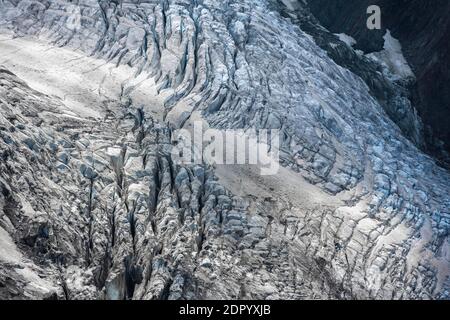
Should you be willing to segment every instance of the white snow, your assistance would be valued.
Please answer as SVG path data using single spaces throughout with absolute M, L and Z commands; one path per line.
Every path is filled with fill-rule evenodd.
M 298 1 L 292 0 L 282 0 L 282 2 L 289 10 L 294 11 L 297 9 L 298 9 L 299 5 L 297 2 Z
M 413 72 L 411 68 L 408 64 L 402 52 L 402 47 L 399 41 L 392 36 L 390 31 L 387 29 L 384 39 L 384 50 L 379 52 L 373 53 L 366 55 L 370 58 L 382 64 L 388 72 L 386 73 L 394 80 L 404 79 L 406 78 L 415 77 Z
M 22 255 L 21 255 L 9 234 L 1 227 L 0 228 L 0 263 L 2 262 L 13 263 L 18 263 L 21 261 Z
M 26 284 L 24 290 L 26 294 L 32 292 L 39 294 L 46 294 L 57 289 L 51 284 L 51 283 L 41 278 L 36 272 L 36 268 L 32 262 L 24 258 L 11 237 L 1 226 L 0 229 L 0 264 L 5 264 L 14 265 L 14 271 L 22 277 Z M 35 297 L 34 293 L 32 297 Z
M 335 34 L 342 42 L 346 43 L 349 47 L 353 47 L 357 42 L 354 38 L 344 33 L 339 33 L 341 34 Z
M 117 147 L 108 147 L 106 153 L 108 156 L 113 157 L 120 157 L 122 150 L 121 148 Z
M 67 108 L 61 112 L 67 116 L 84 118 L 88 117 L 98 119 L 104 117 L 104 105 L 110 101 L 119 101 L 122 89 L 129 94 L 135 104 L 141 105 L 157 119 L 162 118 L 164 100 L 168 94 L 158 94 L 155 82 L 148 74 L 144 72 L 138 75 L 135 68 L 123 65 L 117 67 L 112 63 L 88 57 L 84 53 L 64 48 L 53 47 L 38 39 L 26 38 L 12 38 L 8 35 L 1 34 L 0 39 L 0 63 L 10 70 L 34 89 L 50 96 L 57 96 Z

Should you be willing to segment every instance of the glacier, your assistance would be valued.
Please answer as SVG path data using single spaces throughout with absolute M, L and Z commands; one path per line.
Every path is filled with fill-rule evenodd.
M 302 2 L 261 0 L 167 0 L 93 1 L 1 0 L 0 5 L 0 243 L 0 293 L 1 299 L 449 299 L 450 173 L 422 151 L 421 122 L 401 86 L 382 72 L 382 66 L 357 52 L 309 16 Z M 214 129 L 278 129 L 282 134 L 280 153 L 282 167 L 277 175 L 261 176 L 256 166 L 181 165 L 174 163 L 170 151 L 173 130 L 192 127 L 197 120 Z M 346 67 L 346 56 L 353 65 Z

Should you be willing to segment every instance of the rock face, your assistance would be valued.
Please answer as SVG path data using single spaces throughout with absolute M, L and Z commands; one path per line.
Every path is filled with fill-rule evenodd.
M 335 33 L 345 33 L 352 36 L 356 41 L 355 47 L 367 53 L 381 51 L 384 43 L 383 37 L 388 29 L 402 44 L 404 54 L 416 75 L 416 81 L 410 87 L 412 104 L 417 110 L 424 123 L 425 150 L 434 155 L 449 165 L 450 139 L 450 131 L 447 124 L 450 120 L 450 91 L 448 83 L 450 82 L 450 46 L 448 42 L 450 35 L 450 3 L 444 0 L 432 1 L 413 0 L 408 2 L 402 1 L 376 0 L 338 0 L 334 1 L 320 0 L 307 0 L 312 12 L 326 28 Z M 365 28 L 367 15 L 365 15 L 366 10 L 369 5 L 378 5 L 382 11 L 382 29 L 378 31 Z
M 420 121 L 400 84 L 390 78 L 374 60 L 363 57 L 353 60 L 357 53 L 319 25 L 299 3 L 254 0 L 228 1 L 205 0 L 201 1 L 15 1 L 3 0 L 0 5 L 2 65 L 0 76 L 0 298 L 113 299 L 392 299 L 449 299 L 449 279 L 450 175 L 410 141 L 420 144 Z M 281 129 L 281 170 L 276 176 L 259 176 L 251 166 L 221 167 L 176 164 L 171 153 L 174 129 L 190 127 L 198 118 L 216 129 Z M 395 122 L 395 104 L 405 113 Z

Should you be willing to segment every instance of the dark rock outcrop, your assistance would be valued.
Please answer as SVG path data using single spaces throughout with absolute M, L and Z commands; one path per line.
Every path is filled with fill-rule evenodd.
M 388 28 L 394 37 L 400 40 L 405 57 L 412 68 L 416 77 L 416 83 L 410 87 L 411 101 L 424 123 L 424 134 L 426 141 L 426 150 L 434 155 L 446 165 L 450 164 L 449 154 L 450 150 L 450 80 L 450 44 L 448 40 L 450 36 L 450 2 L 446 0 L 412 0 L 408 1 L 390 0 L 307 0 L 312 12 L 326 28 L 335 33 L 345 33 L 350 35 L 357 41 L 355 48 L 368 53 L 382 50 L 384 42 L 383 38 Z M 371 4 L 380 6 L 382 13 L 382 30 L 369 30 L 366 26 L 367 17 L 366 10 Z

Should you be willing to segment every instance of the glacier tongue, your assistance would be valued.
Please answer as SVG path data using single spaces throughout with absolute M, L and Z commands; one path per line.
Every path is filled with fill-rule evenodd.
M 274 9 L 272 1 L 89 1 L 4 1 L 0 5 L 0 31 L 18 38 L 1 38 L 0 84 L 0 227 L 7 231 L 50 284 L 39 292 L 0 288 L 0 297 L 56 297 L 71 299 L 163 299 L 236 298 L 261 299 L 340 298 L 448 298 L 450 175 L 403 136 L 360 77 L 335 63 L 300 27 Z M 175 164 L 169 153 L 172 129 L 190 126 L 199 116 L 213 128 L 270 128 L 282 130 L 282 169 L 276 177 L 262 177 L 249 167 L 215 168 L 204 165 L 182 166 Z M 29 281 L 15 267 L 0 261 L 0 282 L 5 275 L 19 282 Z

